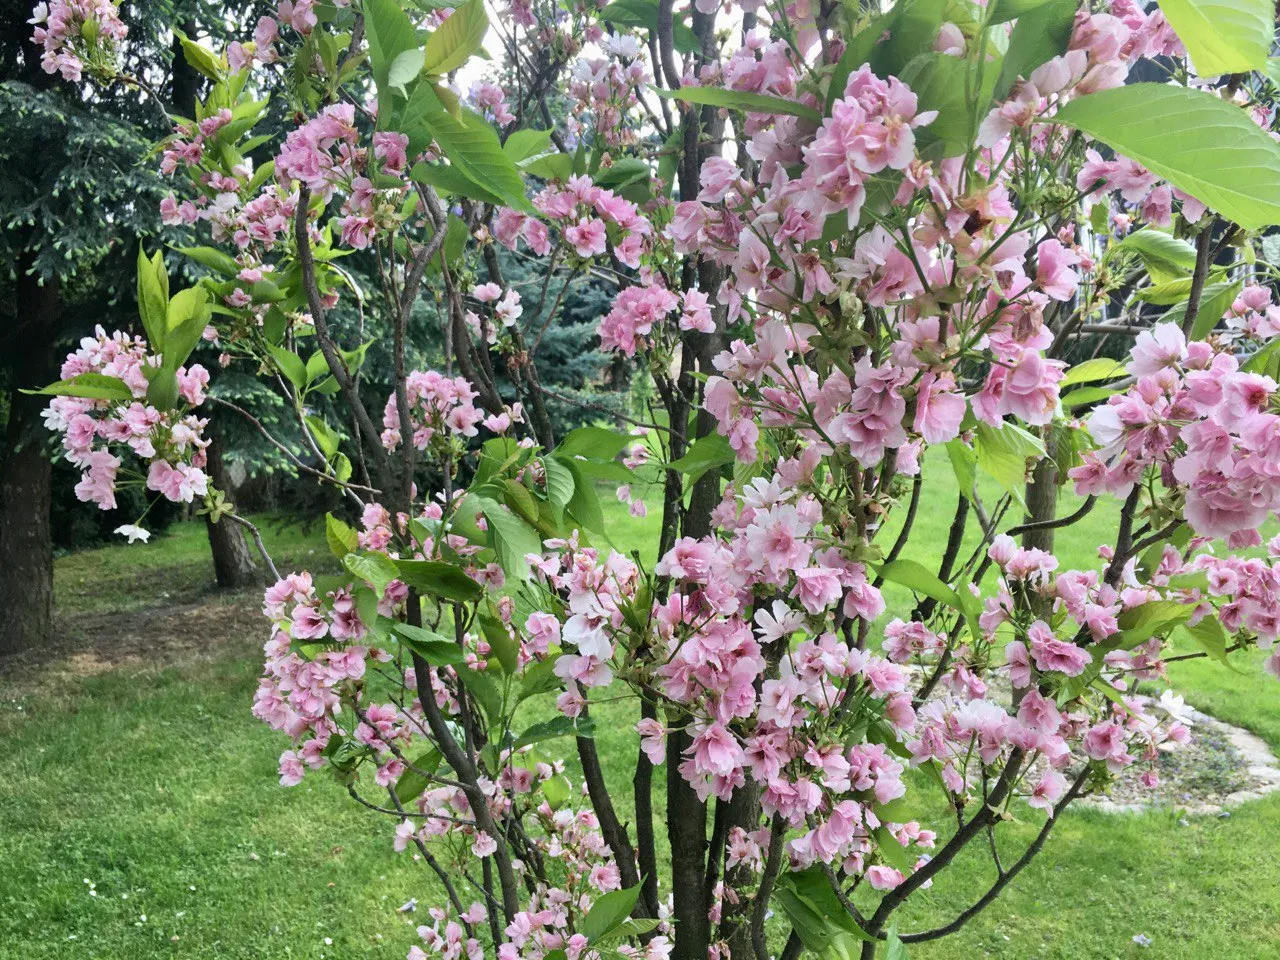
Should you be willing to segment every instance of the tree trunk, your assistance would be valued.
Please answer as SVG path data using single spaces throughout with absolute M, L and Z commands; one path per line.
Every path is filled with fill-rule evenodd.
M 16 282 L 16 320 L 9 336 L 0 345 L 10 371 L 10 407 L 4 456 L 0 463 L 0 653 L 12 653 L 48 644 L 52 633 L 53 589 L 53 560 L 50 519 L 52 467 L 42 442 L 44 433 L 40 414 L 48 399 L 19 393 L 20 389 L 41 387 L 54 378 L 54 341 L 59 324 L 60 298 L 57 279 L 43 282 L 28 273 L 32 266 L 30 254 L 20 257 Z
M 215 524 L 206 515 L 206 525 L 214 566 L 216 583 L 223 588 L 237 588 L 261 583 L 261 574 L 252 552 L 240 526 L 232 521 L 224 518 Z M 213 486 L 225 493 L 230 492 L 230 483 L 222 460 L 220 439 L 215 433 L 207 452 L 208 458 L 206 469 Z

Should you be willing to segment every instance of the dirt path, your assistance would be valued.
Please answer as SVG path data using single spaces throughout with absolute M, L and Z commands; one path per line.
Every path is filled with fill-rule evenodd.
M 176 603 L 168 599 L 158 605 L 135 609 L 57 616 L 54 641 L 50 646 L 0 658 L 0 686 L 7 697 L 18 698 L 112 670 L 151 671 L 182 663 L 223 658 L 232 653 L 248 653 L 262 644 L 265 624 L 260 609 L 260 591 L 254 590 L 227 592 L 211 590 L 190 593 Z

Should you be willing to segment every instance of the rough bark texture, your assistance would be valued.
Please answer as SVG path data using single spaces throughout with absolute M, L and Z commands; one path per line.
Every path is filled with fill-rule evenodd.
M 19 389 L 38 387 L 54 379 L 54 341 L 61 311 L 57 279 L 41 283 L 28 274 L 31 264 L 25 255 L 19 263 L 16 287 L 16 318 L 0 345 L 0 352 L 10 370 L 11 404 L 3 457 L 0 467 L 0 654 L 35 648 L 48 642 L 52 632 L 53 562 L 50 516 L 52 477 L 51 461 L 42 446 L 43 432 L 40 413 L 47 398 L 23 395 Z
M 214 523 L 205 517 L 217 585 L 224 588 L 236 588 L 262 583 L 262 573 L 240 526 L 226 519 Z M 220 440 L 215 434 L 208 450 L 207 472 L 214 486 L 218 489 L 229 493 L 231 486 L 221 457 Z
M 1046 454 L 1036 465 L 1027 486 L 1025 496 L 1027 508 L 1026 523 L 1040 523 L 1053 520 L 1056 514 L 1059 487 L 1057 467 L 1054 457 L 1054 444 L 1052 438 L 1048 438 L 1046 444 Z M 1024 548 L 1053 552 L 1055 528 L 1042 527 L 1026 531 L 1022 538 Z

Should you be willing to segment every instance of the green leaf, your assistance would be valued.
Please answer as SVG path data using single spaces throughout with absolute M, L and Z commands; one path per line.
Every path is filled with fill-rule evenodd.
M 465 662 L 465 655 L 461 647 L 454 641 L 438 633 L 405 623 L 397 622 L 391 628 L 391 632 L 413 651 L 433 666 L 454 666 Z
M 539 662 L 528 665 L 521 679 L 518 699 L 522 702 L 528 698 L 563 688 L 562 680 L 554 673 L 556 658 L 552 656 Z
M 354 577 L 371 585 L 380 598 L 384 592 L 388 584 L 397 577 L 398 571 L 396 562 L 384 554 L 375 552 L 359 554 L 349 554 L 343 558 L 343 565 Z
M 502 695 L 496 683 L 488 673 L 459 666 L 454 669 L 466 689 L 480 705 L 491 724 L 496 725 L 502 720 Z
M 187 37 L 182 31 L 175 28 L 173 32 L 178 36 L 182 46 L 184 58 L 188 65 L 215 83 L 223 80 L 227 70 L 226 62 L 222 56 Z
M 340 444 L 340 439 L 336 432 L 320 417 L 308 414 L 304 419 L 317 445 L 327 460 L 332 459 L 337 452 Z
M 473 180 L 456 167 L 448 164 L 420 162 L 414 165 L 410 172 L 410 180 L 431 186 L 444 193 L 499 205 L 503 202 L 501 198 Z
M 425 70 L 431 74 L 446 74 L 465 64 L 481 45 L 489 26 L 489 21 L 483 5 L 483 0 L 468 0 L 454 9 L 442 25 L 431 34 L 427 41 L 425 51 Z
M 1208 92 L 1171 85 L 1136 83 L 1086 95 L 1070 102 L 1057 113 L 1052 122 L 1076 128 L 1102 142 L 1205 203 L 1215 211 L 1251 231 L 1280 222 L 1280 147 L 1241 109 Z
M 976 452 L 957 436 L 946 444 L 947 453 L 957 480 L 958 487 L 965 497 L 972 501 L 976 482 Z
M 598 170 L 592 178 L 598 186 L 611 190 L 618 191 L 632 184 L 648 180 L 653 172 L 646 160 L 636 157 L 624 157 L 615 161 L 611 166 Z
M 1188 299 L 1193 281 L 1191 277 L 1183 277 L 1152 284 L 1136 291 L 1135 295 L 1137 299 L 1153 304 L 1169 306 Z
M 593 738 L 595 733 L 594 721 L 590 718 L 572 718 L 565 716 L 559 716 L 534 724 L 525 730 L 514 742 L 511 750 L 517 750 L 525 746 L 567 736 Z
M 396 796 L 402 806 L 411 805 L 426 789 L 430 782 L 424 774 L 435 774 L 442 762 L 442 756 L 439 750 L 432 747 L 411 761 L 409 765 L 398 779 L 395 785 Z
M 919 129 L 916 135 L 922 155 L 939 158 L 963 155 L 974 140 L 980 120 L 984 117 L 997 79 L 995 64 L 984 64 L 979 77 L 979 64 L 969 59 L 930 52 L 916 57 L 902 69 L 900 79 L 916 93 L 921 111 L 936 110 L 939 116 L 930 124 Z
M 1117 389 L 1104 387 L 1087 387 L 1075 390 L 1062 395 L 1059 399 L 1064 410 L 1073 411 L 1082 406 L 1103 401 L 1121 392 Z
M 326 540 L 332 552 L 340 559 L 358 550 L 358 535 L 354 529 L 331 513 L 326 513 Z
M 305 388 L 307 384 L 306 366 L 300 357 L 293 352 L 283 347 L 270 344 L 266 344 L 266 349 L 288 381 L 300 390 Z
M 1273 42 L 1275 29 L 1275 11 L 1271 0 L 1161 0 L 1159 8 L 1174 31 L 1183 42 L 1199 76 L 1206 77 L 1265 70 Z
M 816 865 L 801 871 L 784 872 L 775 887 L 775 898 L 804 946 L 821 960 L 856 960 L 861 954 L 861 943 L 875 941 L 860 928 L 837 898 L 821 868 Z
M 653 31 L 657 31 L 659 6 L 657 0 L 615 0 L 600 12 L 599 17 L 606 22 L 621 26 L 641 27 Z M 696 34 L 682 18 L 683 14 L 676 11 L 673 16 L 673 41 L 677 52 L 684 54 L 692 53 L 700 48 Z
M 509 206 L 535 216 L 537 212 L 526 198 L 523 179 L 515 164 L 503 151 L 496 133 L 484 119 L 472 111 L 463 108 L 455 118 L 444 107 L 429 83 L 419 83 L 415 87 L 401 114 L 398 125 L 410 138 L 412 150 L 421 151 L 433 138 L 444 156 L 466 176 L 499 197 Z
M 548 779 L 541 784 L 541 789 L 543 794 L 553 811 L 561 808 L 570 799 L 572 787 L 567 777 L 561 774 Z M 552 955 L 548 954 L 544 960 L 551 960 Z M 562 959 L 564 954 L 560 951 Z
M 1194 267 L 1196 259 L 1196 249 L 1191 243 L 1174 237 L 1166 232 L 1152 228 L 1144 228 L 1133 233 L 1114 245 L 1114 249 L 1135 251 L 1149 268 L 1161 273 L 1178 275 L 1190 272 Z
M 518 164 L 528 159 L 539 155 L 550 149 L 551 139 L 551 131 L 528 128 L 513 131 L 507 138 L 503 145 L 503 150 L 512 161 Z
M 418 48 L 417 33 L 412 23 L 396 0 L 365 0 L 363 7 L 370 59 L 374 80 L 379 94 L 380 118 L 389 118 L 390 114 L 387 108 L 390 104 L 390 75 L 393 64 L 401 54 Z
M 611 460 L 632 442 L 632 437 L 625 433 L 600 427 L 586 426 L 574 430 L 567 434 L 554 451 L 555 455 L 566 460 L 581 456 L 592 460 L 603 461 Z
M 146 397 L 148 403 L 160 410 L 169 410 L 175 406 L 179 395 L 177 378 L 174 370 L 166 365 L 158 368 L 144 368 L 144 375 L 148 381 L 148 387 Z
M 587 937 L 589 943 L 595 943 L 618 927 L 631 913 L 635 906 L 641 891 L 641 885 L 637 884 L 633 887 L 604 894 L 597 899 L 582 922 L 582 931 Z
M 82 373 L 72 378 L 60 380 L 39 390 L 22 390 L 25 394 L 36 395 L 63 396 L 97 400 L 129 402 L 134 399 L 132 391 L 125 382 L 115 377 L 96 373 Z
M 390 65 L 387 78 L 387 87 L 407 97 L 407 88 L 422 72 L 426 55 L 424 49 L 414 47 L 398 54 Z
M 716 433 L 710 433 L 696 440 L 683 456 L 667 464 L 666 468 L 685 474 L 691 484 L 708 471 L 734 461 L 736 456 L 729 443 L 728 438 Z
M 449 601 L 463 603 L 472 602 L 480 598 L 483 593 L 481 586 L 458 567 L 447 562 L 431 560 L 410 560 L 402 559 L 397 561 L 400 580 L 421 593 Z
M 1226 651 L 1227 639 L 1225 631 L 1214 612 L 1207 615 L 1195 625 L 1184 624 L 1182 629 L 1210 658 L 1226 666 L 1232 666 Z
M 504 673 L 508 675 L 516 674 L 519 666 L 519 645 L 499 618 L 483 612 L 479 616 L 480 625 L 485 638 L 488 641 L 492 657 L 491 661 L 496 660 Z
M 329 373 L 329 369 L 327 361 L 322 351 L 316 350 L 306 362 L 305 371 L 308 386 Z
M 984 422 L 976 426 L 975 446 L 978 468 L 996 480 L 1005 491 L 1009 493 L 1019 505 L 1025 508 L 1023 493 L 1025 486 L 1028 459 L 1044 456 L 1044 447 L 1040 440 L 1021 427 L 1008 421 L 998 430 Z
M 896 927 L 891 927 L 886 934 L 884 960 L 909 960 L 907 948 L 898 935 Z
M 1074 384 L 1096 382 L 1122 376 L 1125 370 L 1125 365 L 1123 361 L 1110 358 L 1098 357 L 1077 364 L 1069 369 L 1059 385 L 1061 389 Z
M 989 25 L 994 25 L 1016 19 L 1046 4 L 1049 0 L 991 0 L 986 9 L 985 22 Z
M 169 299 L 169 286 L 167 274 L 161 252 L 157 251 L 153 258 L 148 259 L 140 244 L 137 265 L 137 296 L 140 318 L 154 353 L 162 352 L 167 331 L 167 315 Z
M 1210 284 L 1203 290 L 1199 307 L 1190 329 L 1189 340 L 1203 340 L 1223 318 L 1241 291 L 1243 284 L 1243 280 L 1230 283 Z M 1185 304 L 1180 311 L 1172 311 L 1163 318 L 1181 324 L 1181 320 L 1185 315 Z
M 1185 623 L 1195 612 L 1195 605 L 1172 600 L 1156 600 L 1125 611 L 1118 617 L 1118 623 L 1122 631 L 1121 643 L 1126 648 L 1130 648 L 1149 639 L 1154 636 L 1166 634 L 1175 627 Z
M 1008 49 L 993 90 L 993 99 L 1003 100 L 1019 77 L 1028 78 L 1035 69 L 1066 52 L 1072 33 L 1077 4 L 1074 0 L 1049 0 L 1019 13 L 1008 43 Z M 1013 4 L 1001 4 L 1000 16 L 1004 14 L 1006 7 Z
M 597 492 L 594 486 L 582 471 L 579 460 L 564 460 L 563 462 L 574 476 L 574 488 L 572 496 L 566 506 L 566 512 L 588 531 L 603 533 L 604 529 L 604 519 Z
M 741 111 L 774 115 L 782 114 L 800 117 L 821 123 L 822 116 L 816 109 L 794 101 L 767 95 L 731 90 L 719 87 L 686 87 L 673 91 L 653 88 L 655 92 L 664 97 L 695 104 L 717 106 Z
M 916 859 L 914 855 L 906 848 L 900 844 L 887 827 L 882 826 L 875 829 L 874 834 L 877 841 L 877 850 L 881 857 L 890 865 L 908 875 L 912 872 Z
M 187 256 L 206 267 L 231 278 L 237 277 L 241 268 L 234 258 L 222 251 L 212 247 L 203 246 L 199 247 L 177 247 L 173 249 Z
M 576 488 L 576 483 L 573 471 L 563 462 L 554 457 L 547 457 L 542 460 L 546 478 L 547 496 L 551 503 L 558 507 L 564 508 L 570 501 Z
M 166 328 L 163 356 L 164 365 L 173 371 L 184 364 L 198 344 L 211 317 L 211 312 L 208 302 L 208 291 L 202 285 L 178 291 L 170 300 L 166 312 Z
M 564 181 L 573 175 L 573 157 L 565 153 L 557 153 L 521 161 L 519 165 L 522 170 L 530 174 L 548 180 Z
M 541 538 L 535 530 L 504 506 L 488 498 L 480 497 L 478 501 L 489 527 L 498 561 L 508 576 L 521 579 L 527 576 L 529 571 L 526 554 L 541 552 L 542 546 Z
M 960 599 L 956 591 L 942 581 L 931 571 L 918 562 L 907 559 L 899 559 L 880 567 L 877 573 L 887 581 L 904 586 L 916 593 L 930 597 L 957 610 L 963 610 Z

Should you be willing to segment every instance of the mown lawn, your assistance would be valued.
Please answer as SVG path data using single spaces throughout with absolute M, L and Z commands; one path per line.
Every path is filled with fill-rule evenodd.
M 334 781 L 314 776 L 290 791 L 276 786 L 275 765 L 284 740 L 249 716 L 263 634 L 252 594 L 223 597 L 210 591 L 204 530 L 192 523 L 146 546 L 89 550 L 58 561 L 61 652 L 0 676 L 0 960 L 204 958 L 404 958 L 422 916 L 396 910 L 412 897 L 430 904 L 433 890 L 425 866 L 392 852 L 388 824 L 356 807 Z M 912 958 L 1153 958 L 1255 960 L 1280 956 L 1280 794 L 1225 816 L 1180 818 L 1171 812 L 1113 816 L 1088 811 L 1067 814 L 1046 851 L 991 909 L 954 938 L 911 949 Z M 1280 750 L 1280 687 L 1245 662 L 1239 674 L 1198 661 L 1177 665 L 1175 677 L 1190 700 L 1258 733 Z M 901 917 L 904 931 L 946 921 L 986 886 L 991 867 L 984 853 L 964 859 Z M 927 562 L 942 548 L 956 497 L 946 466 L 930 475 L 910 555 Z M 601 753 L 625 811 L 631 766 L 628 704 L 597 709 Z M 1066 566 L 1092 565 L 1096 544 L 1114 535 L 1115 512 L 1100 508 L 1058 545 Z M 266 525 L 267 540 L 290 568 L 327 562 L 321 534 Z M 632 520 L 610 496 L 605 506 L 617 546 L 642 545 L 658 519 Z M 1030 816 L 1012 830 L 1008 853 L 1035 828 Z M 891 607 L 903 612 L 910 598 L 890 592 Z M 1131 942 L 1138 933 L 1153 939 L 1146 949 Z

